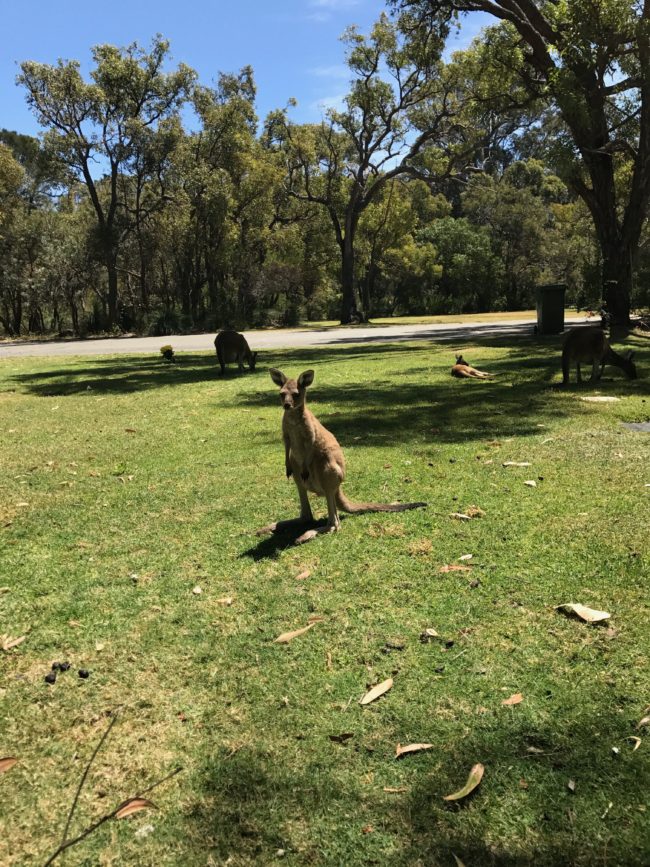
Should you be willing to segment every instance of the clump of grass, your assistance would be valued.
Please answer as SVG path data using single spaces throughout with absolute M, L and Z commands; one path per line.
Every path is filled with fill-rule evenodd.
M 348 465 L 347 493 L 352 499 L 428 500 L 426 511 L 344 518 L 341 532 L 294 549 L 288 539 L 257 539 L 254 528 L 298 513 L 294 484 L 284 478 L 279 405 L 267 371 L 221 379 L 211 355 L 180 355 L 174 367 L 144 358 L 3 361 L 0 371 L 0 573 L 0 632 L 28 636 L 18 648 L 0 654 L 0 753 L 21 758 L 2 778 L 0 862 L 41 864 L 54 847 L 88 757 L 116 706 L 122 713 L 81 794 L 75 819 L 83 829 L 115 802 L 181 764 L 187 770 L 156 795 L 159 812 L 101 828 L 73 850 L 80 864 L 107 858 L 137 864 L 248 863 L 337 864 L 452 864 L 454 852 L 467 864 L 648 863 L 648 758 L 645 730 L 635 730 L 650 699 L 647 663 L 648 439 L 621 427 L 620 420 L 648 420 L 648 387 L 613 375 L 597 389 L 621 397 L 617 404 L 584 404 L 590 386 L 559 391 L 558 342 L 494 341 L 461 348 L 474 364 L 500 374 L 494 383 L 456 382 L 448 375 L 454 353 L 444 345 L 349 346 L 268 354 L 265 363 L 292 372 L 316 369 L 309 405 L 343 444 Z M 593 627 L 561 616 L 553 606 L 572 601 L 612 612 L 604 626 Z M 461 786 L 476 761 L 486 765 L 482 785 L 465 804 L 450 809 L 441 798 Z M 357 703 L 367 688 L 389 677 L 395 681 L 389 693 L 364 709 Z M 323 621 L 285 646 L 272 643 L 280 633 L 302 627 L 315 615 Z M 395 760 L 396 743 L 432 742 L 434 749 Z M 42 681 L 55 659 L 73 663 L 52 687 Z M 474 504 L 486 515 L 462 523 L 449 516 Z M 470 572 L 439 573 L 470 552 Z M 648 341 L 638 337 L 639 369 L 649 366 Z M 525 699 L 511 708 L 501 702 L 518 691 Z M 154 832 L 137 838 L 136 829 L 151 822 Z M 506 461 L 531 462 L 528 468 L 502 467 Z M 420 640 L 428 627 L 440 637 Z M 629 735 L 644 739 L 635 752 Z

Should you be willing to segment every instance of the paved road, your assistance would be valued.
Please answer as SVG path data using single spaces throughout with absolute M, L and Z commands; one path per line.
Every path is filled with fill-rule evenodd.
M 305 347 L 323 345 L 341 345 L 351 343 L 380 343 L 416 340 L 429 340 L 451 342 L 460 344 L 478 337 L 495 337 L 531 334 L 534 322 L 527 320 L 465 324 L 398 325 L 367 327 L 360 326 L 352 327 L 294 330 L 252 331 L 244 332 L 251 348 L 257 350 Z M 166 337 L 135 337 L 91 339 L 80 341 L 33 341 L 0 344 L 0 359 L 31 356 L 83 356 L 120 354 L 157 353 L 161 345 L 169 343 L 179 352 L 213 351 L 214 332 L 205 334 L 187 335 L 174 335 Z M 567 325 L 585 323 L 583 318 L 565 320 Z

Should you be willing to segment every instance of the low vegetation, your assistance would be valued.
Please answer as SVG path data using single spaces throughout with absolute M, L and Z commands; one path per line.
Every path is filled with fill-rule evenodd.
M 215 354 L 177 355 L 176 365 L 155 356 L 3 361 L 0 367 L 0 573 L 0 633 L 23 642 L 0 653 L 0 756 L 19 759 L 0 776 L 0 863 L 12 865 L 43 864 L 60 843 L 70 806 L 93 751 L 117 712 L 117 720 L 88 773 L 69 833 L 70 838 L 181 765 L 182 771 L 148 795 L 157 807 L 107 822 L 59 859 L 68 864 L 388 864 L 467 865 L 648 864 L 650 752 L 648 716 L 648 436 L 620 424 L 648 420 L 648 380 L 629 382 L 610 369 L 597 387 L 554 389 L 560 378 L 558 338 L 539 342 L 488 340 L 472 345 L 372 344 L 264 353 L 254 374 L 217 376 Z M 297 513 L 295 486 L 284 477 L 280 405 L 267 371 L 270 365 L 292 373 L 316 370 L 309 406 L 344 446 L 348 465 L 347 495 L 356 499 L 428 500 L 428 509 L 400 514 L 343 517 L 341 532 L 295 548 L 287 538 L 257 538 L 255 528 Z M 453 380 L 449 374 L 455 351 L 497 378 L 488 382 Z M 576 602 L 610 615 L 591 625 L 555 607 Z M 650 368 L 650 340 L 632 336 L 641 375 Z M 364 706 L 359 702 L 370 689 L 392 679 L 392 686 Z M 71 663 L 50 685 L 44 681 L 54 661 Z M 615 402 L 584 402 L 582 396 L 616 396 Z M 396 758 L 397 744 L 421 746 Z

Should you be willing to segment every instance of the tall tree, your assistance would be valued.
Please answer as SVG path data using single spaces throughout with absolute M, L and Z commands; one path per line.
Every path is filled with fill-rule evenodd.
M 604 293 L 615 323 L 629 323 L 632 270 L 650 200 L 650 0 L 572 0 L 563 3 L 552 0 L 392 0 L 393 5 L 419 15 L 420 25 L 428 30 L 436 20 L 443 32 L 460 13 L 484 12 L 501 22 L 498 43 L 500 50 L 484 53 L 484 61 L 503 76 L 514 75 L 531 96 L 543 98 L 561 117 L 561 127 L 556 130 L 555 151 L 559 157 L 556 168 L 568 185 L 582 198 L 591 212 L 601 252 Z
M 361 215 L 393 178 L 407 176 L 429 180 L 451 174 L 464 143 L 446 123 L 455 111 L 456 92 L 452 82 L 445 76 L 440 57 L 442 40 L 433 27 L 404 39 L 401 31 L 409 22 L 403 19 L 396 25 L 382 15 L 367 38 L 351 27 L 344 36 L 348 49 L 347 61 L 352 76 L 351 89 L 341 110 L 330 109 L 321 125 L 297 126 L 289 120 L 286 110 L 272 113 L 267 120 L 267 139 L 286 155 L 288 194 L 302 201 L 321 205 L 329 214 L 341 255 L 342 323 L 352 322 L 355 308 L 362 309 L 355 286 L 355 239 Z
M 167 73 L 162 70 L 169 51 L 169 43 L 158 35 L 148 53 L 135 43 L 125 48 L 108 45 L 97 46 L 91 50 L 95 66 L 91 73 L 92 84 L 83 80 L 77 61 L 61 61 L 55 66 L 30 61 L 22 63 L 18 82 L 26 88 L 28 103 L 47 132 L 45 138 L 48 148 L 86 184 L 97 222 L 98 241 L 108 281 L 107 302 L 109 327 L 116 325 L 118 318 L 118 260 L 120 249 L 119 212 L 121 197 L 118 183 L 122 173 L 129 174 L 139 157 L 139 148 L 147 138 L 145 133 L 155 129 L 168 118 L 177 115 L 196 74 L 182 63 L 175 72 Z M 96 165 L 106 168 L 106 184 L 100 184 L 94 174 Z

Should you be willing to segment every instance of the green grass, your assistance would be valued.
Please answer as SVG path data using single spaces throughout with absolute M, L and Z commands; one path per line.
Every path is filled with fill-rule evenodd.
M 294 485 L 284 478 L 280 403 L 266 370 L 218 378 L 212 355 L 181 355 L 175 367 L 151 357 L 3 361 L 0 365 L 0 586 L 0 633 L 28 636 L 18 648 L 0 654 L 0 754 L 20 757 L 0 782 L 0 861 L 8 865 L 42 864 L 59 842 L 76 786 L 112 712 L 122 708 L 110 738 L 92 766 L 73 822 L 73 834 L 179 765 L 185 770 L 151 795 L 160 809 L 106 824 L 60 859 L 63 864 L 212 865 L 454 865 L 453 852 L 469 867 L 480 865 L 647 865 L 650 851 L 649 730 L 635 728 L 650 701 L 648 579 L 649 437 L 619 425 L 650 418 L 648 379 L 628 382 L 609 369 L 597 391 L 622 398 L 612 405 L 582 402 L 592 387 L 557 390 L 559 340 L 509 342 L 504 338 L 461 347 L 471 364 L 500 374 L 492 384 L 451 379 L 452 347 L 438 344 L 346 346 L 265 354 L 265 364 L 295 374 L 311 366 L 317 371 L 309 405 L 345 447 L 351 499 L 428 500 L 426 511 L 344 518 L 341 531 L 296 549 L 289 538 L 258 539 L 254 528 L 298 513 Z M 553 606 L 574 601 L 611 612 L 611 621 L 597 627 L 563 617 Z M 448 807 L 441 797 L 461 787 L 476 761 L 487 769 L 478 791 L 459 807 Z M 392 675 L 394 689 L 366 709 L 357 702 L 366 689 Z M 304 626 L 313 614 L 324 620 L 285 647 L 272 642 L 282 632 Z M 69 660 L 74 667 L 50 687 L 42 680 L 54 660 Z M 430 742 L 433 750 L 395 760 L 396 743 Z M 650 369 L 650 340 L 634 336 L 642 378 Z M 468 552 L 474 555 L 471 573 L 438 571 Z M 449 517 L 475 503 L 486 515 L 464 523 Z M 418 635 L 430 626 L 444 639 L 423 644 Z M 504 708 L 502 700 L 523 692 L 522 704 Z M 532 462 L 529 468 L 501 467 L 508 460 Z M 328 737 L 346 732 L 355 736 L 341 744 Z M 134 835 L 146 824 L 155 829 L 142 840 Z M 85 682 L 75 672 L 83 666 L 92 672 Z M 626 739 L 642 736 L 638 751 Z

